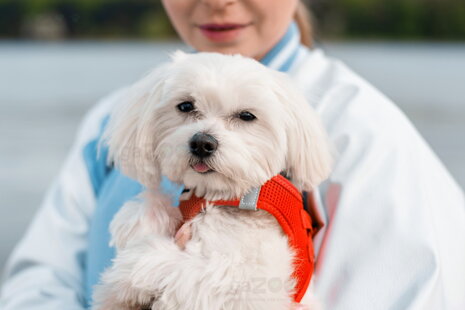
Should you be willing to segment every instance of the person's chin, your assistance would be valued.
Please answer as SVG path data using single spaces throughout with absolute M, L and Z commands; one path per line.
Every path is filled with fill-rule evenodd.
M 203 39 L 196 42 L 198 42 L 194 47 L 197 51 L 206 52 L 215 52 L 225 54 L 239 54 L 248 57 L 255 58 L 255 54 L 253 52 L 253 47 L 251 47 L 249 43 L 248 45 L 242 43 L 243 40 L 237 40 L 232 42 L 224 43 L 215 43 L 209 42 Z

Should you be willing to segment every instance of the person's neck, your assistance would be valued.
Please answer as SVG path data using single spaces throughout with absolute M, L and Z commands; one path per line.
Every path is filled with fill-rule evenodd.
M 291 22 L 286 32 L 278 42 L 262 57 L 257 57 L 261 63 L 273 69 L 285 72 L 288 71 L 293 62 L 300 47 L 300 33 L 297 25 L 295 22 Z

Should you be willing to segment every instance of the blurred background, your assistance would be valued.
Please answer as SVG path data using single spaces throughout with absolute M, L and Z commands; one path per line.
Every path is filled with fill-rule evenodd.
M 2 271 L 7 257 L 23 233 L 38 207 L 47 188 L 58 172 L 69 148 L 80 120 L 86 111 L 101 98 L 110 92 L 136 80 L 151 68 L 167 58 L 167 54 L 178 48 L 187 49 L 177 38 L 166 17 L 158 0 L 121 1 L 117 0 L 0 0 L 0 269 Z M 465 14 L 465 0 L 310 0 L 309 4 L 316 28 L 316 45 L 331 55 L 341 59 L 391 98 L 409 117 L 461 186 L 465 186 Z

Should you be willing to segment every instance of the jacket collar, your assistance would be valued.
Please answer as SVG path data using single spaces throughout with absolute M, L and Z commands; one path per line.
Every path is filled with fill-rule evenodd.
M 264 65 L 270 68 L 283 72 L 289 72 L 296 60 L 298 55 L 304 47 L 300 43 L 300 33 L 297 25 L 295 22 L 291 22 L 285 34 L 280 40 L 260 61 Z

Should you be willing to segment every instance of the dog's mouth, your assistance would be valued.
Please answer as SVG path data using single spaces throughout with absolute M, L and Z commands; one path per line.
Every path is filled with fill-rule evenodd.
M 191 168 L 198 173 L 204 174 L 207 173 L 215 171 L 209 167 L 206 163 L 202 162 L 198 162 L 198 163 L 193 164 L 192 163 Z

